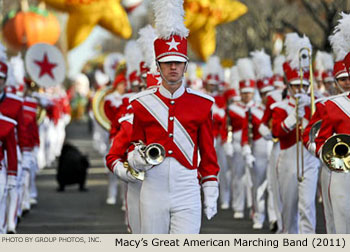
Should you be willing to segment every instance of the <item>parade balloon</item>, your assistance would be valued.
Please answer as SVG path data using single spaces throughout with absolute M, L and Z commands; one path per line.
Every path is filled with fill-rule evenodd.
M 25 65 L 28 73 L 33 81 L 35 81 L 39 86 L 44 87 L 51 87 L 56 86 L 62 83 L 65 78 L 66 68 L 64 58 L 61 52 L 54 46 L 48 44 L 42 43 L 38 43 L 29 48 L 25 56 Z
M 60 26 L 58 21 L 55 15 L 48 11 L 32 6 L 26 11 L 13 11 L 8 13 L 4 20 L 2 29 L 3 31 L 4 38 L 10 47 L 16 50 L 26 49 L 33 45 L 37 43 L 48 43 L 52 45 L 56 43 L 60 35 Z
M 124 39 L 130 38 L 132 34 L 132 30 L 127 14 L 121 5 L 119 0 L 83 0 L 85 1 L 77 0 L 42 0 L 48 5 L 58 10 L 65 12 L 69 14 L 66 30 L 68 49 L 72 49 L 85 41 L 95 26 L 99 25 L 114 34 Z
M 184 6 L 186 14 L 185 19 L 185 25 L 190 31 L 188 39 L 192 49 L 201 59 L 205 61 L 215 52 L 216 46 L 216 26 L 236 20 L 247 12 L 247 8 L 244 4 L 234 0 L 184 0 Z

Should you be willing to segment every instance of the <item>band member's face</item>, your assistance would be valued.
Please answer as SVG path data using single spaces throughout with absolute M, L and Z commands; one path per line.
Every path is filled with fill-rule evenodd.
M 6 78 L 0 77 L 0 92 L 2 92 L 5 86 Z
M 120 94 L 124 94 L 126 89 L 126 87 L 125 82 L 122 82 L 118 84 L 116 88 L 116 89 Z
M 293 96 L 296 94 L 301 93 L 307 93 L 308 87 L 310 86 L 306 85 L 302 85 L 302 89 L 299 84 L 295 84 L 297 85 L 289 85 L 290 88 Z
M 262 102 L 264 105 L 267 103 L 267 92 L 259 92 Z
M 338 78 L 337 81 L 339 85 L 339 86 L 344 90 L 339 92 L 349 92 L 350 90 L 350 81 L 349 77 L 340 77 L 342 78 Z
M 254 94 L 253 92 L 242 92 L 241 95 L 241 101 L 245 104 L 249 103 L 253 98 Z
M 207 84 L 206 87 L 207 92 L 209 93 L 213 93 L 217 91 L 218 91 L 218 84 Z
M 335 95 L 336 94 L 335 83 L 332 81 L 326 81 L 328 82 L 324 82 L 324 86 L 326 91 L 331 95 Z
M 160 64 L 159 62 L 160 69 L 162 72 L 164 78 L 169 82 L 174 83 L 178 83 L 182 79 L 185 69 L 185 63 L 183 62 L 161 62 Z

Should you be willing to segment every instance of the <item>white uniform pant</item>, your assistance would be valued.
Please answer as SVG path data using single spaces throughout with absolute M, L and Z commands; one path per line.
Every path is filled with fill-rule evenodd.
M 243 179 L 245 174 L 245 163 L 242 155 L 241 152 L 235 150 L 233 157 L 230 157 L 230 161 L 229 163 L 231 167 L 232 175 L 232 207 L 235 212 L 244 212 L 245 202 L 245 197 L 246 193 L 245 192 L 246 188 L 245 187 L 245 183 Z
M 332 206 L 330 200 L 330 186 L 331 172 L 324 164 L 321 166 L 320 175 L 320 180 L 322 197 L 322 201 L 324 214 L 325 218 L 326 230 L 328 234 L 335 234 L 335 227 L 333 211 Z
M 276 233 L 280 233 L 282 229 L 282 219 L 281 215 L 282 205 L 280 195 L 278 182 L 277 177 L 277 163 L 279 155 L 280 149 L 280 144 L 281 143 L 277 142 L 273 144 L 273 145 L 271 153 L 269 157 L 268 168 L 267 167 L 268 193 L 268 208 L 269 222 L 274 221 L 276 220 L 278 225 L 278 229 Z
M 140 207 L 140 194 L 142 185 L 142 181 L 137 181 L 133 183 L 129 182 L 127 185 L 126 206 L 127 210 L 126 210 L 128 222 L 128 225 L 130 229 L 133 234 L 140 234 L 141 230 L 141 226 Z
M 231 176 L 231 171 L 229 168 L 228 161 L 228 157 L 225 152 L 222 143 L 221 139 L 216 140 L 216 148 L 215 146 L 219 166 L 220 168 L 219 176 L 220 194 L 220 203 L 229 206 L 231 197 L 231 180 L 232 174 Z
M 6 170 L 4 166 L 3 165 L 1 170 L 0 168 L 0 234 L 6 234 L 6 224 L 7 220 L 6 219 L 6 214 L 7 194 L 6 184 L 7 178 L 7 174 Z
M 330 197 L 330 201 L 332 206 L 335 226 L 335 230 L 337 234 L 350 234 L 350 196 L 349 192 L 350 184 L 350 173 L 343 173 L 331 172 L 329 189 Z
M 267 141 L 263 138 L 261 138 L 253 142 L 253 154 L 256 159 L 253 168 L 252 172 L 253 194 L 252 192 L 253 198 L 253 209 L 254 213 L 253 218 L 253 222 L 263 224 L 265 217 L 265 204 L 267 183 L 266 176 L 266 172 L 268 161 L 268 156 L 272 146 L 271 142 Z
M 303 147 L 304 155 L 304 178 L 303 182 L 298 183 L 297 176 L 296 145 L 294 145 L 289 148 L 280 151 L 280 155 L 278 161 L 278 165 L 277 169 L 279 186 L 282 204 L 282 233 L 315 233 L 316 223 L 315 199 L 316 195 L 318 174 L 318 160 L 313 156 Z
M 197 169 L 190 170 L 183 166 L 174 158 L 168 157 L 159 165 L 155 166 L 146 172 L 144 180 L 142 184 L 140 199 L 141 221 L 141 233 L 147 233 L 160 234 L 164 233 L 179 234 L 194 234 L 199 233 L 201 222 L 201 202 L 200 187 L 197 176 Z

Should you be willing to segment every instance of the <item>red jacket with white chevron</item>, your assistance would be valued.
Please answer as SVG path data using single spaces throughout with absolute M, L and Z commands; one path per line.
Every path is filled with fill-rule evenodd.
M 219 171 L 216 154 L 214 147 L 213 130 L 213 125 L 211 109 L 214 102 L 213 98 L 204 94 L 182 86 L 172 95 L 162 86 L 146 90 L 134 96 L 130 100 L 134 113 L 132 141 L 142 140 L 145 144 L 158 143 L 164 146 L 167 157 L 173 157 L 185 167 L 189 169 L 198 169 L 202 182 L 210 180 L 217 180 L 217 175 Z M 201 159 L 199 164 L 198 150 L 199 150 Z
M 2 169 L 3 168 L 1 164 L 3 159 L 4 159 L 4 152 L 6 149 L 7 165 L 7 174 L 16 176 L 17 174 L 17 154 L 16 145 L 17 147 L 15 136 L 15 127 L 17 123 L 13 120 L 11 118 L 0 115 L 0 169 Z

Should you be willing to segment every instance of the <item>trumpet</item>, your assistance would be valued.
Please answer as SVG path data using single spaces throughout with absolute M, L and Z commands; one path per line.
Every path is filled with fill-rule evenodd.
M 350 170 L 350 135 L 346 134 L 337 134 L 327 139 L 322 148 L 322 153 L 321 157 L 323 161 L 331 171 L 348 173 Z
M 309 78 L 310 85 L 311 107 L 311 114 L 313 115 L 315 111 L 315 102 L 313 82 L 312 62 L 311 53 L 311 49 L 307 47 L 304 47 L 299 50 L 298 55 L 299 60 L 300 82 L 300 90 L 303 89 L 304 69 L 309 68 L 310 77 Z M 303 131 L 302 118 L 300 121 L 298 113 L 296 119 L 296 144 L 297 148 L 296 152 L 297 164 L 297 178 L 300 183 L 304 180 L 304 154 L 302 141 L 301 136 L 303 135 Z M 296 104 L 295 102 L 296 109 L 297 114 L 299 109 L 299 98 L 296 98 Z M 299 173 L 301 169 L 301 174 Z

